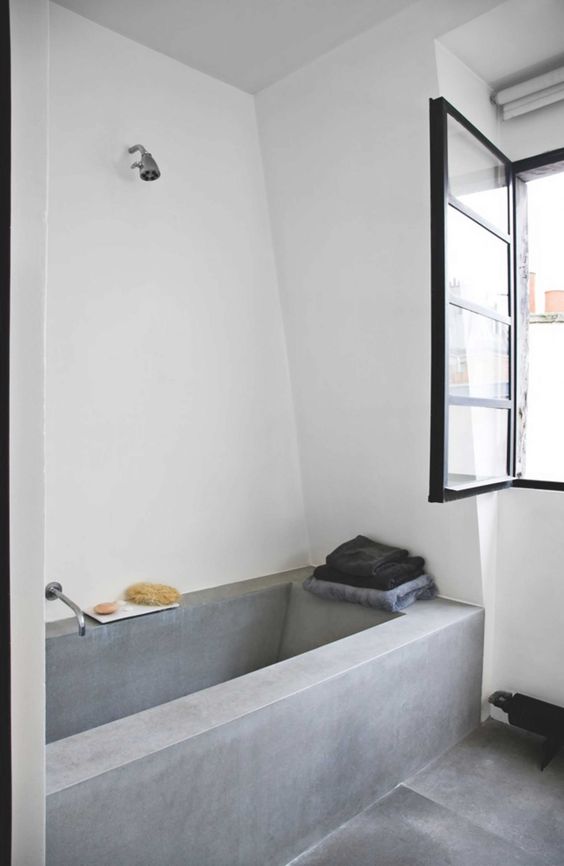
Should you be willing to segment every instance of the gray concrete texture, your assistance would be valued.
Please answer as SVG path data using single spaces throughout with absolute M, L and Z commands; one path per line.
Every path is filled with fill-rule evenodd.
M 408 614 L 244 676 L 48 746 L 47 848 L 49 866 L 120 864 L 124 866 L 283 866 L 466 735 L 479 721 L 483 624 L 482 610 L 438 599 L 415 604 Z M 327 601 L 344 609 L 355 607 Z
M 539 771 L 542 738 L 516 728 L 489 719 L 486 724 L 407 783 L 413 789 L 440 804 L 455 810 L 483 829 L 504 837 L 516 845 L 553 866 L 564 865 L 564 754 L 560 753 L 543 772 Z
M 141 711 L 243 675 L 390 619 L 393 615 L 351 605 L 335 610 L 331 602 L 320 604 L 297 583 L 287 582 L 264 586 L 260 580 L 251 592 L 244 586 L 240 595 L 188 594 L 179 608 L 105 625 L 89 623 L 86 635 L 80 638 L 75 630 L 65 635 L 57 624 L 50 629 L 53 634 L 46 642 L 46 738 L 51 742 Z
M 541 862 L 504 840 L 477 827 L 462 817 L 403 786 L 399 786 L 394 791 L 331 835 L 313 850 L 293 860 L 291 866 L 544 866 Z
M 193 607 L 182 607 L 89 629 L 84 637 L 73 634 L 48 640 L 46 648 L 46 719 L 47 743 L 172 700 L 276 662 L 282 634 L 289 584 L 236 598 Z
M 557 757 L 542 774 L 539 769 L 542 738 L 489 719 L 476 731 L 401 786 L 331 834 L 318 845 L 293 861 L 292 866 L 430 866 L 560 866 L 564 863 L 564 755 Z

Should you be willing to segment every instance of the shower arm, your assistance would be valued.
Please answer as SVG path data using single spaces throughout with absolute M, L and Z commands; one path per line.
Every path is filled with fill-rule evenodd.
M 131 154 L 136 152 L 140 152 L 141 157 L 148 153 L 144 146 L 140 144 L 136 144 L 128 148 L 128 152 Z M 139 162 L 134 162 L 131 166 L 131 168 L 136 168 L 140 167 L 141 163 Z

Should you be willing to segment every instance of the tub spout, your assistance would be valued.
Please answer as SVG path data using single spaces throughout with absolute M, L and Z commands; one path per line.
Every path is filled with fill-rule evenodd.
M 64 603 L 72 610 L 76 617 L 78 625 L 78 634 L 83 637 L 85 633 L 85 625 L 84 614 L 80 607 L 76 604 L 62 592 L 62 585 L 57 582 L 50 582 L 45 589 L 45 598 L 48 600 L 52 600 L 59 599 Z

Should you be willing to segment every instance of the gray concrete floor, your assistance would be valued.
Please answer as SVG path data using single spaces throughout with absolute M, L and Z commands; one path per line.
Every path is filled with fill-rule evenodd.
M 331 834 L 319 844 L 292 861 L 292 866 L 564 866 L 564 754 L 558 755 L 544 772 L 539 772 L 540 738 L 493 720 L 489 720 L 467 738 L 426 768 Z

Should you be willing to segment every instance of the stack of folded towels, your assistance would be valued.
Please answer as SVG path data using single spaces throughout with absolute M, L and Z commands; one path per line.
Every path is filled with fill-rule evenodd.
M 409 555 L 407 550 L 380 543 L 360 535 L 342 544 L 326 557 L 326 564 L 317 567 L 312 575 L 303 584 L 304 588 L 317 595 L 330 599 L 352 602 L 393 612 L 404 609 L 418 599 L 431 599 L 438 593 L 433 578 L 424 573 L 424 558 Z

